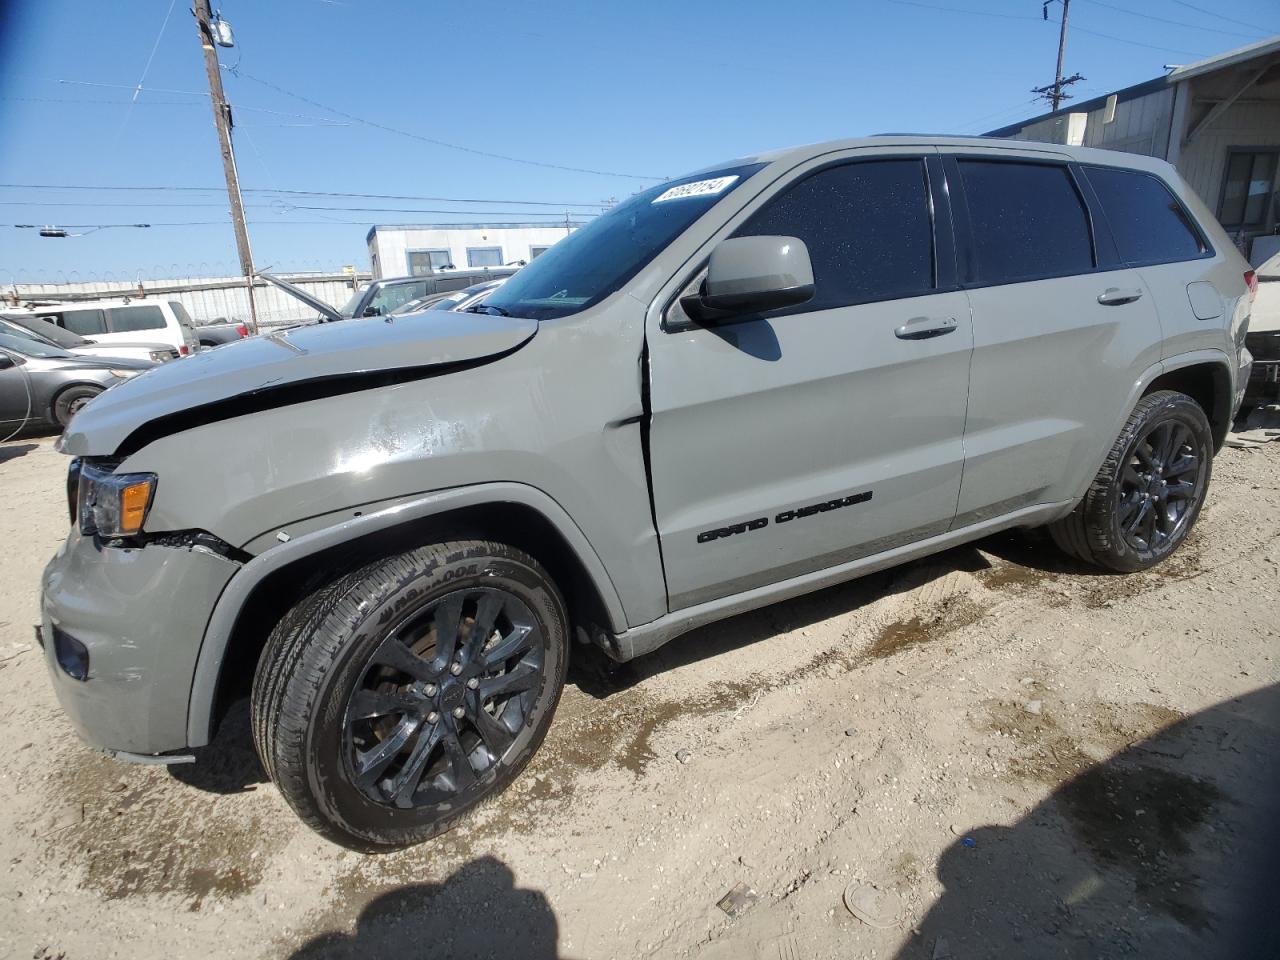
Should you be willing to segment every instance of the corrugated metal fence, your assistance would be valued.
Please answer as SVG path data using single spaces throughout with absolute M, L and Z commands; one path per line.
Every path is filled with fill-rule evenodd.
M 112 281 L 12 284 L 0 289 L 0 299 L 9 305 L 37 302 L 67 302 L 104 299 L 138 300 L 161 299 L 180 301 L 198 324 L 223 318 L 232 322 L 246 322 L 250 317 L 247 283 L 244 277 L 209 277 L 166 280 L 140 280 L 131 284 Z M 349 299 L 354 289 L 370 282 L 370 273 L 324 272 L 282 273 L 278 275 L 325 302 L 339 308 Z M 316 318 L 316 311 L 264 280 L 255 279 L 254 296 L 259 325 L 265 327 Z

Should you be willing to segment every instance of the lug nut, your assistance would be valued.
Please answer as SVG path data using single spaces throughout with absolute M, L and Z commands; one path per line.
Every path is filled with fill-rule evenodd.
M 463 707 L 459 706 L 454 709 L 452 713 L 455 718 L 461 719 L 465 715 L 465 711 Z
M 456 661 L 450 668 L 451 674 L 455 676 L 459 675 L 462 671 L 462 665 Z
M 478 678 L 473 677 L 467 681 L 467 687 L 473 690 L 477 688 L 479 684 Z
M 436 723 L 439 719 L 439 713 L 433 711 L 428 714 L 426 718 L 427 722 L 432 724 Z
M 437 692 L 437 686 L 432 683 L 427 683 L 424 689 L 425 696 L 434 696 Z

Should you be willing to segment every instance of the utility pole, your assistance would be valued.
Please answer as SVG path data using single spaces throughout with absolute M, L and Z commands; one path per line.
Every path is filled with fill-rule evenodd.
M 1032 89 L 1032 91 L 1050 102 L 1053 111 L 1057 112 L 1063 100 L 1070 99 L 1071 95 L 1064 93 L 1064 87 L 1085 79 L 1079 72 L 1067 78 L 1063 77 L 1064 58 L 1067 33 L 1070 0 L 1044 0 L 1042 7 L 1042 17 L 1048 21 L 1048 7 L 1055 2 L 1062 2 L 1062 12 L 1055 78 L 1052 85 Z
M 1062 12 L 1060 24 L 1060 33 L 1055 78 L 1054 90 L 1052 98 L 1052 108 L 1055 112 L 1059 107 L 1062 97 L 1063 68 L 1069 11 L 1069 0 L 1062 0 Z M 1047 3 L 1044 11 L 1047 13 Z
M 194 0 L 193 9 L 207 73 L 215 125 L 217 131 L 241 270 L 246 280 L 252 328 L 257 331 L 257 321 L 254 291 L 254 267 L 245 220 L 241 193 L 231 138 L 232 118 L 231 109 L 225 98 L 216 51 L 209 0 Z

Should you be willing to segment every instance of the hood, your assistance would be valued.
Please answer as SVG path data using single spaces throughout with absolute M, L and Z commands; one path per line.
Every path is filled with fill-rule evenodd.
M 59 450 L 77 456 L 128 455 L 155 439 L 193 427 L 270 408 L 452 372 L 511 353 L 532 338 L 538 329 L 536 320 L 489 315 L 438 313 L 372 318 L 297 328 L 243 340 L 161 365 L 110 390 L 80 411 L 59 442 Z

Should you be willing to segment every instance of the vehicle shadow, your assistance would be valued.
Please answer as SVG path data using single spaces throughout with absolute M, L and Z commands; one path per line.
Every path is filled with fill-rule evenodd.
M 11 460 L 17 459 L 38 448 L 39 445 L 35 443 L 11 443 L 0 445 L 0 465 Z
M 224 794 L 244 792 L 268 780 L 253 743 L 250 718 L 249 701 L 247 697 L 232 703 L 210 744 L 196 751 L 196 763 L 170 765 L 167 769 L 173 778 L 197 789 L 211 793 Z
M 1197 960 L 1250 960 L 1280 957 L 1280 911 L 1276 911 L 1276 868 L 1280 861 L 1280 686 L 1272 685 L 1189 716 L 1095 765 L 1077 752 L 1075 773 L 1047 799 L 1011 826 L 987 825 L 964 831 L 939 860 L 936 874 L 945 891 L 898 954 L 896 960 L 931 960 L 935 958 L 1086 958 L 1126 956 Z M 1041 744 L 1058 760 L 1070 760 L 1071 744 L 1048 733 Z
M 556 960 L 558 953 L 559 923 L 547 897 L 538 890 L 517 888 L 511 868 L 490 855 L 468 862 L 441 883 L 408 884 L 379 895 L 362 909 L 353 933 L 330 932 L 317 935 L 290 955 L 290 960 L 337 960 L 374 957 L 421 958 L 520 958 L 524 960 Z
M 806 628 L 837 616 L 849 614 L 880 599 L 917 588 L 957 571 L 980 573 L 993 568 L 985 553 L 1041 573 L 1107 577 L 1113 575 L 1068 557 L 1040 530 L 1013 530 L 790 600 L 783 601 L 690 631 L 649 654 L 625 663 L 616 663 L 595 646 L 576 646 L 570 662 L 568 682 L 593 698 L 604 699 L 628 689 L 649 678 L 679 667 L 725 654 L 780 633 Z

